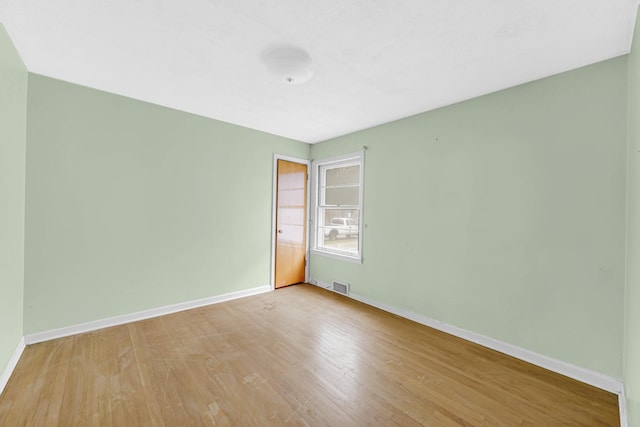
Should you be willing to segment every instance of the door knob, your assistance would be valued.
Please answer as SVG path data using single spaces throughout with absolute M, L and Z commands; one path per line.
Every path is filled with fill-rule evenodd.
M 276 231 L 280 234 L 281 234 L 284 232 L 280 229 L 279 229 Z

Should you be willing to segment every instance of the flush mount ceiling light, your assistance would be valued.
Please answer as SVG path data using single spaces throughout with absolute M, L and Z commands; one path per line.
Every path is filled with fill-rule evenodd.
M 291 46 L 280 46 L 267 49 L 262 55 L 262 59 L 268 71 L 280 81 L 287 84 L 298 84 L 306 82 L 312 78 L 314 73 L 311 58 L 307 52 L 299 48 Z

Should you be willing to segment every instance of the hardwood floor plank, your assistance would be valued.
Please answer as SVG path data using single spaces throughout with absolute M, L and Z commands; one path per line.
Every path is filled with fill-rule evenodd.
M 299 285 L 268 293 L 29 346 L 24 352 L 0 400 L 0 426 L 168 426 L 425 426 L 545 425 L 618 426 L 617 396 L 488 349 L 313 286 Z
M 110 413 L 103 424 L 115 427 L 126 425 L 132 420 L 144 420 L 149 418 L 147 406 L 139 401 L 142 385 L 135 361 L 133 344 L 130 338 L 129 325 L 102 330 L 100 346 L 102 350 L 101 364 L 100 371 L 106 383 L 104 395 L 109 402 Z

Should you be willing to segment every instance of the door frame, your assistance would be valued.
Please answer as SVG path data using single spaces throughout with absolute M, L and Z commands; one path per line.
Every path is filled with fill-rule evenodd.
M 305 238 L 306 242 L 305 253 L 306 260 L 305 271 L 305 281 L 308 281 L 309 276 L 310 254 L 309 238 L 310 234 L 310 219 L 309 215 L 311 190 L 310 190 L 311 160 L 283 155 L 274 153 L 273 157 L 272 184 L 272 216 L 271 239 L 271 258 L 270 281 L 270 289 L 275 290 L 275 270 L 276 248 L 276 234 L 277 226 L 276 222 L 277 216 L 277 176 L 278 160 L 283 160 L 295 163 L 307 165 L 307 178 L 306 183 L 307 189 L 307 195 L 305 216 L 307 225 Z

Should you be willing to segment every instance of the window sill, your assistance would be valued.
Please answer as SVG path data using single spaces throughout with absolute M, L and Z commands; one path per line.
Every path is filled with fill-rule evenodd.
M 352 263 L 358 264 L 362 264 L 362 258 L 360 255 L 352 256 L 349 255 L 326 251 L 319 249 L 312 249 L 311 252 L 314 255 L 318 255 L 335 259 Z

